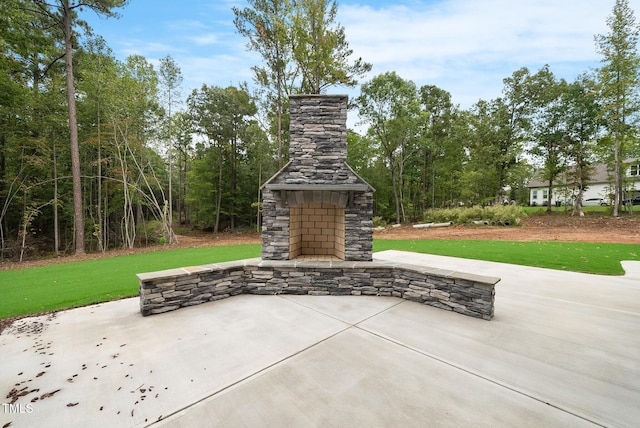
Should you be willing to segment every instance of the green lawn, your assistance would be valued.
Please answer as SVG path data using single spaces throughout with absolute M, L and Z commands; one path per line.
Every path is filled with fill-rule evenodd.
M 64 309 L 137 295 L 138 290 L 137 273 L 256 257 L 260 256 L 260 244 L 155 251 L 128 256 L 108 257 L 96 260 L 73 262 L 23 269 L 0 271 L 0 320 L 9 317 Z M 624 244 L 568 243 L 556 242 L 454 241 L 439 241 L 426 240 L 416 241 L 374 240 L 374 251 L 393 249 L 541 267 L 553 269 L 611 275 L 623 274 L 619 260 L 640 260 L 640 246 Z
M 588 207 L 583 207 L 583 211 L 591 215 L 595 215 L 610 216 L 612 211 L 612 206 L 586 206 Z M 544 206 L 523 206 L 521 207 L 524 212 L 531 215 L 545 214 L 547 209 L 546 205 Z M 554 213 L 565 213 L 569 214 L 572 210 L 572 206 L 563 206 L 559 207 L 553 206 L 551 211 Z
M 640 260 L 640 246 L 631 244 L 592 243 L 572 242 L 524 242 L 469 240 L 425 240 L 411 241 L 375 240 L 374 245 L 374 251 L 393 249 L 448 256 L 499 262 L 561 270 L 606 275 L 624 275 L 620 260 Z
M 198 265 L 256 257 L 260 257 L 260 244 L 236 245 L 156 251 L 126 256 L 109 257 L 95 260 L 65 263 L 33 268 L 0 271 L 0 319 L 19 315 L 32 314 L 80 306 L 134 296 L 138 294 L 138 282 L 135 274 L 179 267 Z

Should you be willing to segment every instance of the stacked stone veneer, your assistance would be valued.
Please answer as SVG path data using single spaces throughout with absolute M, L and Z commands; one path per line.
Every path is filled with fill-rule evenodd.
M 495 278 L 399 263 L 375 262 L 343 262 L 266 261 L 259 258 L 239 261 L 139 274 L 140 290 L 140 306 L 142 315 L 147 316 L 242 294 L 276 295 L 281 294 L 320 295 L 373 295 L 398 297 L 474 317 L 490 320 L 494 313 L 495 284 L 500 280 Z
M 332 255 L 348 261 L 372 261 L 372 245 L 373 189 L 347 165 L 347 126 L 347 95 L 295 95 L 290 97 L 290 136 L 289 163 L 263 186 L 262 259 L 267 260 L 290 260 L 300 255 L 311 254 L 324 255 L 330 243 L 302 246 L 297 242 L 320 242 L 316 236 L 311 237 L 299 233 L 301 226 L 291 233 L 291 219 L 297 220 L 298 210 L 313 204 L 330 204 L 336 212 L 344 213 L 344 219 L 334 223 L 341 229 L 333 232 L 326 231 L 326 236 L 344 236 L 344 242 L 333 246 L 336 251 Z M 319 252 L 314 252 L 313 248 L 319 248 Z

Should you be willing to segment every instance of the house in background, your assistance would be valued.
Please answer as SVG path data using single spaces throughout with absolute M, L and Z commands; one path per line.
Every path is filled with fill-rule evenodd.
M 591 177 L 583 194 L 583 201 L 594 198 L 602 198 L 607 204 L 611 204 L 612 188 L 612 178 L 606 164 L 602 163 L 592 165 L 593 169 Z M 551 201 L 552 205 L 559 205 L 572 204 L 577 192 L 570 176 L 566 173 L 560 175 L 554 180 Z M 529 189 L 529 206 L 542 206 L 546 205 L 549 198 L 548 191 L 548 181 L 544 181 L 540 179 L 540 175 L 537 173 L 527 186 Z M 625 162 L 628 166 L 625 173 L 627 184 L 627 193 L 623 194 L 623 199 L 634 197 L 640 190 L 640 159 L 636 159 Z

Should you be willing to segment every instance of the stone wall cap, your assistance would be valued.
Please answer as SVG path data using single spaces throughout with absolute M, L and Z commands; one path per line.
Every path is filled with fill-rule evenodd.
M 490 285 L 492 286 L 498 283 L 501 279 L 496 277 L 492 277 L 480 275 L 464 272 L 453 272 L 449 277 L 456 279 L 461 279 L 474 282 L 475 283 Z
M 234 261 L 224 262 L 194 266 L 177 268 L 159 271 L 143 273 L 140 273 L 136 275 L 140 282 L 147 282 L 159 279 L 164 279 L 175 278 L 192 275 L 218 271 L 237 267 L 241 268 L 246 266 L 257 265 L 261 259 L 259 258 L 255 258 L 253 259 L 246 259 Z
M 140 282 L 145 282 L 152 281 L 158 279 L 175 278 L 184 276 L 188 276 L 192 274 L 199 274 L 211 270 L 204 266 L 192 266 L 194 267 L 177 268 L 159 271 L 154 272 L 142 273 L 136 275 Z
M 348 94 L 292 94 L 288 96 L 290 97 L 288 98 L 348 98 Z
M 312 183 L 306 184 L 283 184 L 275 183 L 271 184 L 267 183 L 262 187 L 272 190 L 285 190 L 294 191 L 305 190 L 338 191 L 366 191 L 372 188 L 367 184 L 356 183 L 348 184 L 349 183 L 341 184 L 316 184 Z
M 167 278 L 176 277 L 180 276 L 185 275 L 185 271 L 179 268 L 173 269 L 144 273 L 140 273 L 136 275 L 140 282 L 146 282 L 162 278 Z
M 453 270 L 412 264 L 399 262 L 383 262 L 379 264 L 391 266 L 395 269 L 431 275 L 453 279 L 461 279 L 484 285 L 493 286 L 501 280 L 500 278 L 487 276 L 464 272 L 455 271 Z
M 255 266 L 259 264 L 260 258 L 254 258 L 250 259 L 246 259 L 226 262 L 221 262 L 209 265 L 207 266 L 213 267 L 217 270 L 223 270 L 233 268 L 239 268 L 249 266 Z

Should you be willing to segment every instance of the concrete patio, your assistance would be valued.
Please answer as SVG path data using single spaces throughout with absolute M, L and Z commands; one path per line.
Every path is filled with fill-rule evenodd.
M 411 253 L 388 251 L 374 254 L 375 260 L 399 261 L 503 278 L 496 288 L 495 318 L 486 321 L 392 297 L 338 296 L 240 296 L 149 317 L 141 317 L 137 297 L 19 321 L 0 336 L 0 385 L 4 388 L 0 416 L 0 426 L 23 427 L 67 426 L 118 427 L 149 426 L 299 427 L 320 426 L 346 427 L 445 426 L 591 426 L 638 427 L 640 412 L 640 262 L 624 262 L 625 277 L 607 277 Z

